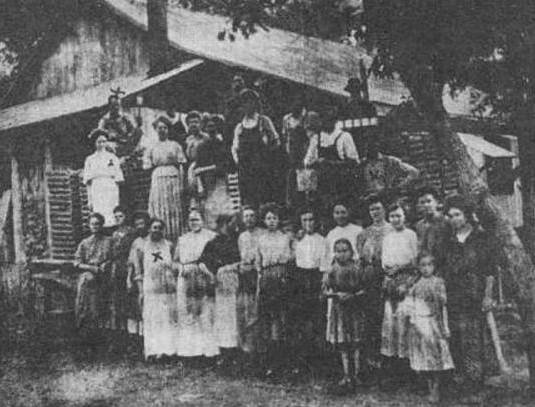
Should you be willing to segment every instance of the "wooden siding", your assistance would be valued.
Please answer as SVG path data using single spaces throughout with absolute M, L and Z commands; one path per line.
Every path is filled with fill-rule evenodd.
M 115 16 L 99 12 L 99 16 L 86 15 L 74 24 L 73 33 L 64 39 L 53 54 L 43 62 L 35 84 L 29 94 L 27 100 L 46 98 L 87 88 L 122 76 L 143 75 L 148 71 L 148 52 L 143 32 L 122 21 Z

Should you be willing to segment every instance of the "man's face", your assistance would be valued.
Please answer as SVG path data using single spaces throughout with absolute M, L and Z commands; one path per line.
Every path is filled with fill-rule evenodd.
M 369 207 L 369 213 L 371 218 L 373 222 L 381 222 L 385 220 L 385 209 L 382 203 L 380 202 L 373 202 Z
M 418 204 L 419 208 L 423 211 L 424 214 L 428 216 L 433 215 L 437 212 L 438 203 L 436 199 L 432 194 L 428 193 L 421 196 L 418 200 Z
M 301 222 L 301 226 L 304 232 L 308 234 L 310 234 L 314 233 L 315 225 L 314 213 L 303 213 L 300 218 Z

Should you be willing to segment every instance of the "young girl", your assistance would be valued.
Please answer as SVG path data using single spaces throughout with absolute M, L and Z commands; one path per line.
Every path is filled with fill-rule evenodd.
M 288 269 L 292 256 L 290 237 L 279 229 L 280 219 L 279 210 L 275 204 L 266 204 L 262 209 L 262 216 L 267 230 L 258 239 L 258 260 L 255 264 L 259 267 L 258 292 L 258 302 L 260 328 L 262 339 L 270 348 L 270 360 L 275 363 L 274 367 L 279 367 L 286 356 L 283 347 L 285 343 L 288 299 Z M 273 369 L 268 369 L 267 374 L 273 373 Z
M 410 314 L 409 341 L 409 355 L 411 368 L 415 371 L 425 373 L 428 385 L 430 402 L 437 403 L 439 399 L 440 372 L 454 368 L 449 348 L 448 341 L 450 334 L 448 326 L 446 307 L 446 292 L 444 280 L 434 275 L 435 267 L 434 257 L 428 253 L 420 254 L 419 267 L 421 277 L 410 290 L 408 297 L 411 303 Z
M 364 293 L 363 287 L 362 274 L 357 262 L 353 259 L 354 255 L 353 248 L 349 240 L 343 238 L 336 241 L 334 249 L 335 253 L 334 263 L 325 278 L 323 292 L 325 296 L 333 300 L 327 312 L 327 323 L 326 340 L 337 348 L 340 352 L 343 365 L 344 375 L 339 384 L 342 390 L 349 390 L 352 384 L 358 382 L 357 376 L 359 369 L 360 345 L 363 321 L 363 314 L 358 300 Z
M 405 299 L 408 290 L 414 281 L 416 272 L 415 268 L 417 253 L 417 237 L 415 232 L 405 227 L 405 210 L 398 204 L 394 204 L 388 208 L 389 220 L 394 229 L 384 237 L 382 248 L 382 265 L 385 275 L 383 283 L 383 292 L 385 300 L 384 313 L 382 328 L 381 355 L 391 359 L 391 368 L 395 365 L 399 368 L 407 363 L 397 363 L 401 359 L 408 359 L 407 318 L 407 303 Z M 402 372 L 395 369 L 388 369 L 400 379 L 404 376 Z

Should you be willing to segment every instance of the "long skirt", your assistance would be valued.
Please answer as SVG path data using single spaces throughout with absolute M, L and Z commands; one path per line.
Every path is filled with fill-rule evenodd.
M 127 305 L 127 295 L 126 282 L 127 276 L 126 259 L 121 259 L 114 262 L 112 266 L 112 274 L 110 284 L 110 329 L 115 330 L 126 330 L 126 323 L 127 317 L 126 313 Z
M 92 212 L 99 213 L 104 217 L 105 221 L 104 227 L 107 227 L 115 225 L 115 220 L 113 212 L 116 206 L 119 205 L 119 187 L 113 178 L 105 177 L 100 177 L 92 180 L 88 190 L 88 202 L 91 208 Z
M 187 357 L 204 356 L 211 357 L 219 354 L 219 350 L 216 332 L 215 331 L 215 305 L 213 289 L 206 284 L 196 285 L 196 289 L 191 289 L 197 282 L 202 281 L 209 271 L 202 265 L 192 264 L 184 265 L 185 272 L 181 272 L 177 280 L 177 294 L 176 298 L 178 313 L 178 330 L 177 353 L 180 356 Z
M 380 362 L 381 338 L 382 324 L 384 313 L 384 303 L 381 293 L 382 277 L 382 268 L 369 264 L 364 267 L 368 282 L 366 290 L 362 302 L 365 320 L 365 326 L 363 334 L 363 355 L 368 365 L 373 365 L 378 366 Z
M 271 341 L 281 341 L 286 340 L 288 300 L 289 289 L 287 280 L 288 278 L 288 264 L 278 264 L 264 268 L 259 279 L 259 312 L 260 332 L 261 338 L 265 345 Z
M 220 267 L 217 273 L 216 280 L 215 303 L 215 330 L 219 347 L 224 348 L 234 348 L 238 346 L 239 339 L 238 330 L 237 301 L 237 295 L 239 283 L 238 279 L 239 263 Z
M 77 329 L 85 331 L 87 333 L 99 327 L 101 320 L 101 300 L 98 295 L 99 287 L 97 278 L 92 272 L 84 272 L 78 277 L 75 304 L 75 320 Z
M 292 331 L 292 337 L 300 346 L 319 348 L 320 341 L 323 337 L 322 333 L 326 327 L 321 327 L 323 319 L 321 308 L 320 293 L 321 293 L 322 273 L 317 269 L 308 269 L 296 268 L 292 273 L 291 284 L 292 290 L 290 312 L 290 318 Z
M 388 357 L 409 358 L 408 330 L 409 322 L 409 305 L 406 299 L 400 301 L 395 308 L 391 300 L 387 299 L 384 306 L 384 312 L 382 328 L 381 354 Z
M 451 356 L 447 339 L 441 331 L 439 323 L 436 316 L 419 316 L 411 315 L 409 331 L 409 356 L 411 369 L 417 371 L 441 371 L 453 369 L 453 361 Z
M 165 234 L 165 238 L 174 242 L 181 233 L 182 221 L 182 204 L 182 193 L 183 189 L 182 184 L 182 174 L 174 175 L 161 175 L 157 172 L 158 168 L 153 171 L 148 206 L 148 212 L 151 217 L 155 217 L 160 219 L 166 224 Z
M 238 328 L 240 348 L 245 352 L 250 353 L 255 351 L 258 346 L 258 337 L 259 329 L 257 292 L 258 280 L 258 274 L 253 264 L 242 264 L 240 268 L 238 296 Z
M 144 351 L 145 357 L 154 356 L 158 357 L 164 355 L 170 356 L 176 354 L 176 346 L 178 338 L 177 313 L 177 306 L 175 293 L 161 293 L 147 292 L 144 287 L 143 312 L 143 323 Z
M 204 215 L 206 226 L 212 230 L 216 230 L 216 222 L 219 215 L 226 214 L 233 214 L 233 207 L 227 187 L 226 177 L 206 177 L 206 181 L 205 185 L 206 189 L 206 199 L 201 203 L 204 211 Z
M 363 319 L 363 315 L 354 304 L 341 304 L 339 300 L 334 299 L 328 303 L 326 338 L 327 342 L 336 346 L 343 344 L 358 344 L 362 341 Z
M 486 378 L 495 375 L 499 372 L 497 358 L 490 337 L 490 333 L 483 313 L 465 313 L 449 312 L 449 323 L 451 332 L 450 347 L 456 371 L 464 381 L 482 384 Z

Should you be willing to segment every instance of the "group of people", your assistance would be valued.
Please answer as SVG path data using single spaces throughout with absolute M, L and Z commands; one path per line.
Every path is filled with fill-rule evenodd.
M 437 194 L 432 188 L 419 190 L 417 204 L 422 216 L 412 229 L 407 226 L 405 206 L 395 203 L 388 205 L 378 194 L 368 197 L 366 205 L 371 223 L 364 228 L 350 221 L 353 208 L 340 201 L 332 206 L 332 219 L 335 225 L 325 236 L 317 232 L 319 224 L 316 212 L 308 206 L 300 210 L 295 225 L 283 218 L 276 204 L 262 205 L 259 215 L 252 207 L 244 207 L 240 215 L 218 215 L 215 232 L 203 226 L 203 216 L 196 208 L 188 213 L 188 230 L 174 242 L 165 239 L 166 222 L 145 214 L 135 214 L 133 228 L 125 224 L 125 210 L 115 207 L 117 225 L 110 238 L 103 232 L 104 218 L 98 213 L 90 217 L 91 236 L 81 242 L 77 252 L 75 266 L 81 270 L 76 307 L 77 325 L 80 329 L 106 327 L 125 331 L 127 317 L 131 326 L 142 326 L 143 352 L 147 359 L 169 356 L 218 358 L 224 362 L 241 359 L 236 350 L 243 350 L 252 364 L 269 376 L 277 374 L 297 360 L 313 364 L 326 350 L 325 343 L 341 353 L 342 373 L 339 389 L 348 390 L 365 380 L 379 379 L 382 384 L 396 384 L 409 377 L 410 369 L 423 375 L 428 381 L 431 401 L 438 401 L 440 384 L 445 372 L 454 370 L 456 378 L 473 391 L 496 366 L 492 344 L 488 339 L 485 315 L 493 306 L 494 261 L 492 241 L 476 222 L 472 206 L 463 198 L 456 196 L 448 198 L 441 213 Z
M 364 159 L 360 158 L 353 132 L 344 130 L 335 109 L 327 108 L 318 113 L 304 110 L 299 102 L 282 121 L 282 139 L 269 117 L 261 113 L 261 95 L 238 85 L 228 120 L 233 118 L 232 135 L 217 117 L 190 112 L 183 123 L 159 116 L 153 124 L 159 140 L 141 153 L 144 168 L 153 171 L 147 213 L 136 213 L 129 226 L 127 209 L 120 206 L 119 185 L 123 180 L 121 156 L 138 148 L 130 138 L 135 130 L 121 112 L 117 96 L 110 98 L 110 111 L 92 133 L 97 151 L 86 159 L 84 171 L 92 214 L 89 220 L 91 236 L 80 242 L 74 264 L 80 271 L 76 301 L 76 321 L 82 338 L 97 338 L 96 331 L 108 327 L 120 337 L 128 331 L 143 336 L 143 353 L 147 359 L 167 357 L 218 357 L 222 364 L 240 359 L 240 349 L 252 365 L 271 377 L 290 365 L 311 362 L 328 353 L 326 343 L 341 354 L 342 374 L 338 388 L 347 392 L 363 380 L 394 384 L 410 377 L 411 368 L 427 379 L 431 401 L 438 401 L 440 384 L 445 372 L 454 370 L 457 378 L 475 388 L 496 365 L 488 338 L 485 314 L 491 310 L 495 267 L 490 239 L 477 222 L 471 205 L 460 197 L 450 197 L 440 211 L 439 196 L 431 187 L 418 190 L 416 201 L 420 220 L 410 228 L 407 205 L 391 198 L 418 177 L 418 170 L 394 157 L 380 153 L 376 142 L 368 140 Z M 243 210 L 234 213 L 227 189 L 227 174 L 237 169 Z M 348 121 L 360 133 L 374 118 Z M 359 85 L 350 81 L 348 90 L 358 94 Z M 351 109 L 363 107 L 356 101 Z

